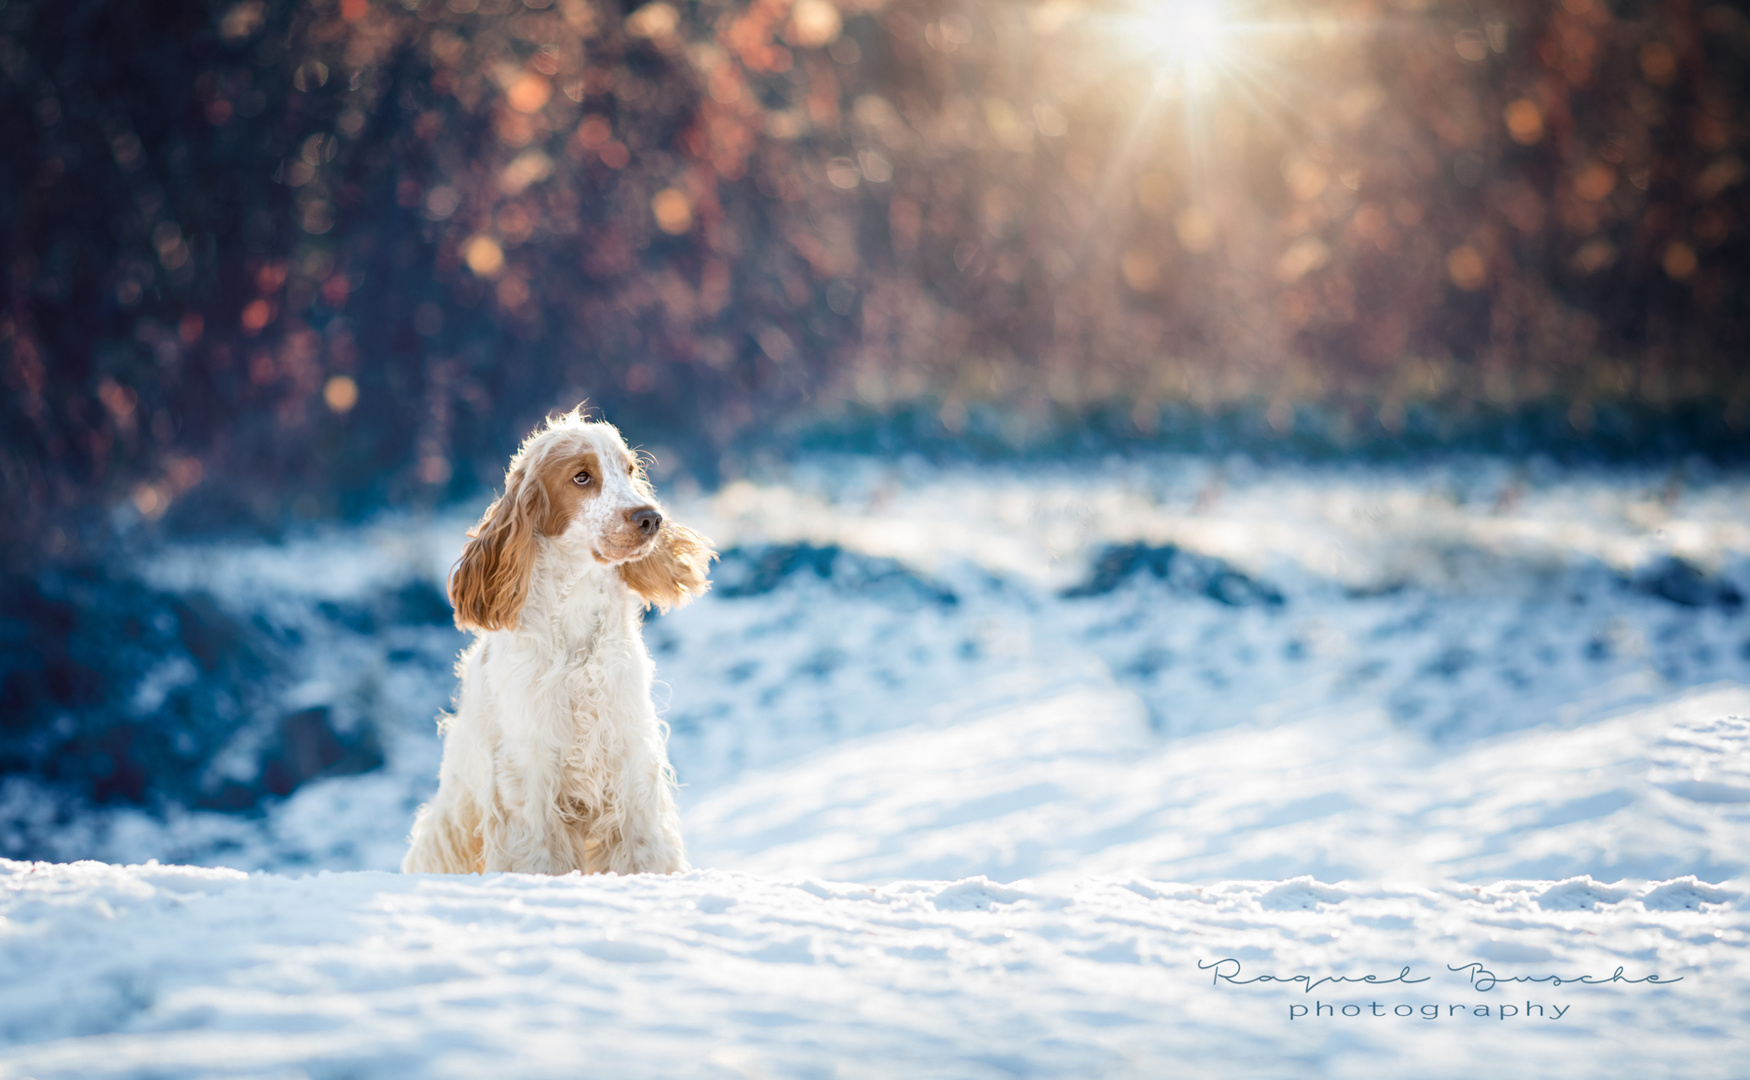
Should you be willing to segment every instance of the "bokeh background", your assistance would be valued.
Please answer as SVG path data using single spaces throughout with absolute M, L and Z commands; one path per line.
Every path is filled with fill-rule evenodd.
M 262 525 L 456 497 L 497 480 L 508 445 L 547 410 L 588 398 L 677 467 L 714 479 L 726 453 L 780 431 L 882 427 L 1026 447 L 1091 426 L 1110 438 L 1163 438 L 1236 410 L 1259 413 L 1258 436 L 1306 433 L 1333 443 L 1464 433 L 1489 419 L 1539 415 L 1536 438 L 1725 448 L 1750 426 L 1743 144 L 1750 24 L 1735 6 L 1682 3 L 1233 3 L 1216 56 L 1184 55 L 1201 32 L 1165 3 L 654 3 L 631 12 L 610 0 L 287 3 L 10 3 L 0 13 L 6 250 L 4 477 L 8 553 L 80 551 L 117 515 L 191 526 Z
M 37 851 L 86 804 L 253 810 L 319 775 L 370 772 L 389 754 L 366 705 L 284 691 L 315 629 L 196 580 L 126 570 L 165 545 L 301 535 L 300 530 L 478 507 L 519 438 L 547 412 L 587 399 L 649 452 L 665 490 L 705 498 L 814 454 L 1052 462 L 1168 452 L 1261 462 L 1426 461 L 1460 455 L 1648 470 L 1667 510 L 1696 476 L 1742 465 L 1750 427 L 1747 116 L 1750 22 L 1738 6 L 1663 0 L 1172 3 L 879 0 L 337 0 L 200 3 L 7 0 L 0 5 L 0 212 L 6 293 L 0 316 L 0 529 L 7 649 L 0 695 L 0 770 L 36 785 L 7 802 L 14 852 Z M 305 600 L 318 624 L 375 640 L 405 625 L 448 635 L 440 572 Z M 1738 589 L 1695 560 L 1638 566 L 1634 556 L 1613 571 L 1637 595 L 1688 608 L 1736 612 Z M 837 554 L 815 545 L 730 554 L 756 581 L 806 570 L 829 580 Z M 1100 557 L 1167 581 L 1161 549 L 1118 546 Z M 1510 510 L 1533 475 L 1506 467 L 1483 502 Z M 1177 474 L 1202 507 L 1224 485 Z M 445 655 L 454 639 L 385 647 Z

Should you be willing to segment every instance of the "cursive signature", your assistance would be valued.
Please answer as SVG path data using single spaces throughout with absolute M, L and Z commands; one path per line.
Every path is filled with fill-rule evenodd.
M 1385 978 L 1372 974 L 1357 976 L 1344 976 L 1332 975 L 1315 978 L 1311 975 L 1301 974 L 1286 977 L 1268 974 L 1257 975 L 1249 978 L 1239 978 L 1242 968 L 1241 962 L 1233 957 L 1210 962 L 1198 961 L 1198 969 L 1212 971 L 1212 984 L 1247 985 L 1257 983 L 1300 983 L 1304 994 L 1323 984 L 1360 983 L 1378 985 L 1394 983 L 1413 984 L 1427 982 L 1431 977 L 1409 978 L 1411 967 L 1406 964 L 1396 976 Z
M 1542 975 L 1538 976 L 1498 976 L 1477 961 L 1463 966 L 1448 965 L 1448 971 L 1465 972 L 1473 988 L 1479 991 L 1487 991 L 1502 983 L 1549 983 L 1554 986 L 1570 983 L 1589 985 L 1650 983 L 1655 984 L 1665 984 L 1682 981 L 1683 977 L 1663 979 L 1655 973 L 1638 979 L 1625 978 L 1623 967 L 1619 966 L 1612 975 L 1607 977 Z

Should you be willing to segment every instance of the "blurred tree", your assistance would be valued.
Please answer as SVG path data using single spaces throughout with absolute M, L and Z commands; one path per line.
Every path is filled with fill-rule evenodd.
M 214 528 L 436 500 L 494 481 L 509 448 L 542 412 L 586 397 L 674 466 L 708 472 L 733 441 L 803 419 L 922 408 L 948 434 L 992 409 L 1018 434 L 1099 414 L 1146 438 L 1169 407 L 1213 412 L 1245 404 L 1282 432 L 1313 404 L 1334 433 L 1393 435 L 1415 417 L 1546 407 L 1582 437 L 1615 408 L 1711 417 L 1730 441 L 1750 422 L 1743 151 L 1750 24 L 1735 7 L 1594 1 L 1466 3 L 1355 0 L 1215 6 L 974 0 L 767 0 L 619 5 L 598 0 L 338 0 L 188 4 L 13 0 L 0 9 L 0 189 L 8 292 L 0 323 L 6 552 L 15 561 L 87 550 L 117 520 Z

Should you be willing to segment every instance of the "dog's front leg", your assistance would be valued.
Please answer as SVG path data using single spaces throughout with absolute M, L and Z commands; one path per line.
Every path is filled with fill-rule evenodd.
M 557 875 L 583 869 L 582 860 L 575 854 L 570 825 L 559 808 L 557 769 L 526 769 L 519 763 L 501 760 L 495 768 L 493 814 L 484 831 L 483 863 L 486 871 Z
M 620 874 L 685 872 L 690 869 L 681 834 L 679 816 L 673 797 L 673 782 L 665 755 L 659 752 L 645 755 L 629 771 L 615 794 L 617 813 L 611 815 L 617 826 L 597 836 L 598 851 L 592 852 L 591 868 Z
M 481 862 L 480 813 L 466 795 L 456 793 L 453 785 L 449 788 L 441 787 L 436 798 L 418 811 L 410 838 L 410 847 L 402 863 L 402 872 L 459 874 L 480 872 Z
M 489 834 L 484 863 L 486 871 L 549 875 L 560 875 L 585 868 L 575 854 L 567 826 L 556 814 L 518 814 L 495 833 Z

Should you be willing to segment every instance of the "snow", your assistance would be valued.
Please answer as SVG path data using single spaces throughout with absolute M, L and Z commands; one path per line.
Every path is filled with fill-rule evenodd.
M 956 873 L 1115 871 L 1218 878 L 1421 871 L 1470 877 L 1599 873 L 1739 875 L 1750 866 L 1734 836 L 1746 790 L 1743 729 L 1724 715 L 1696 718 L 1668 739 L 1623 726 L 1696 693 L 1727 692 L 1750 677 L 1750 480 L 1688 470 L 1585 472 L 1480 460 L 1405 468 L 1278 466 L 1169 457 L 1084 465 L 950 467 L 824 457 L 672 507 L 731 553 L 705 600 L 647 626 L 700 864 L 769 871 L 803 835 L 757 852 L 717 819 L 752 788 L 806 781 L 809 755 L 828 754 L 827 769 L 857 775 L 856 753 L 904 760 L 908 743 L 960 728 L 958 752 L 1021 775 L 1026 749 L 987 739 L 1013 704 L 1064 695 L 1093 697 L 1074 737 L 1107 764 L 1080 762 L 1078 778 L 1041 775 L 1062 815 L 1088 820 L 1090 791 L 1134 791 L 1102 812 L 1111 829 L 1193 836 L 1175 856 L 1149 837 L 1099 836 L 1046 862 L 974 851 L 931 856 Z M 311 783 L 256 817 L 183 810 L 49 813 L 50 798 L 17 777 L 0 784 L 0 827 L 29 832 L 36 856 L 166 861 L 288 871 L 394 868 L 413 808 L 431 793 L 438 755 L 432 718 L 447 705 L 461 636 L 444 625 L 348 622 L 344 605 L 443 580 L 469 520 L 461 511 L 429 518 L 395 516 L 273 543 L 188 544 L 153 553 L 137 570 L 156 587 L 204 591 L 222 606 L 301 643 L 278 705 L 286 712 L 327 704 L 339 720 L 371 725 L 388 756 L 384 771 Z M 245 774 L 271 716 L 262 716 L 213 767 Z M 189 673 L 172 663 L 141 681 L 135 704 L 157 700 Z M 885 818 L 864 827 L 912 849 L 904 828 Z M 1490 797 L 1488 770 L 1498 765 L 1521 779 Z M 889 876 L 921 874 L 922 858 L 889 858 Z M 830 872 L 879 880 L 869 859 Z M 1127 864 L 1112 852 L 1132 842 L 1156 846 Z M 980 833 L 977 807 L 961 807 L 964 833 Z M 1457 785 L 1449 806 L 1427 785 Z
M 283 709 L 328 705 L 375 728 L 389 763 L 375 773 L 315 781 L 257 815 L 115 809 L 56 816 L 41 789 L 15 777 L 0 786 L 0 820 L 64 863 L 0 863 L 0 1076 L 456 1076 L 637 1075 L 805 1076 L 1410 1075 L 1741 1075 L 1750 846 L 1750 481 L 1701 469 L 1596 472 L 1478 460 L 1395 467 L 1276 467 L 1182 458 L 975 467 L 823 457 L 671 507 L 727 551 L 713 595 L 649 624 L 696 872 L 676 879 L 414 879 L 393 875 L 412 810 L 435 784 L 434 716 L 447 702 L 459 635 L 436 624 L 350 625 L 335 606 L 444 577 L 468 516 L 394 517 L 269 543 L 190 544 L 153 553 L 136 570 L 155 587 L 199 591 L 302 642 Z M 168 663 L 135 688 L 132 707 L 147 711 L 195 674 Z M 1206 966 L 1223 960 L 1299 983 L 1222 983 Z M 1292 1015 L 1291 1006 L 1379 1001 L 1388 1015 Z M 1389 979 L 1408 963 L 1422 983 L 1305 983 L 1336 975 Z M 1478 988 L 1479 972 L 1545 980 Z M 226 768 L 249 766 L 244 740 Z
M 0 863 L 0 1012 L 9 1046 L 0 1053 L 1 1077 L 476 1076 L 922 1077 L 1284 1075 L 1464 1077 L 1510 1068 L 1511 1076 L 1741 1075 L 1748 920 L 1739 893 L 1683 880 L 1609 887 L 1587 879 L 1425 887 L 1241 881 L 1198 887 L 1098 876 L 1062 884 L 910 881 L 876 887 L 705 870 L 674 878 L 431 878 L 360 872 L 294 878 L 216 868 Z
M 700 863 L 783 877 L 810 874 L 870 882 L 973 875 L 1065 881 L 1089 874 L 1189 881 L 1309 875 L 1325 880 L 1487 880 L 1591 874 L 1639 878 L 1738 874 L 1750 859 L 1750 788 L 1709 782 L 1741 794 L 1720 802 L 1677 776 L 1731 774 L 1742 784 L 1750 767 L 1750 691 L 1736 688 L 1693 693 L 1676 702 L 1575 729 L 1514 734 L 1439 753 L 1378 715 L 1323 715 L 1264 728 L 1224 731 L 1163 743 L 1151 739 L 1136 701 L 1112 689 L 1084 688 L 937 731 L 904 731 L 858 740 L 701 796 L 689 810 L 687 834 Z

